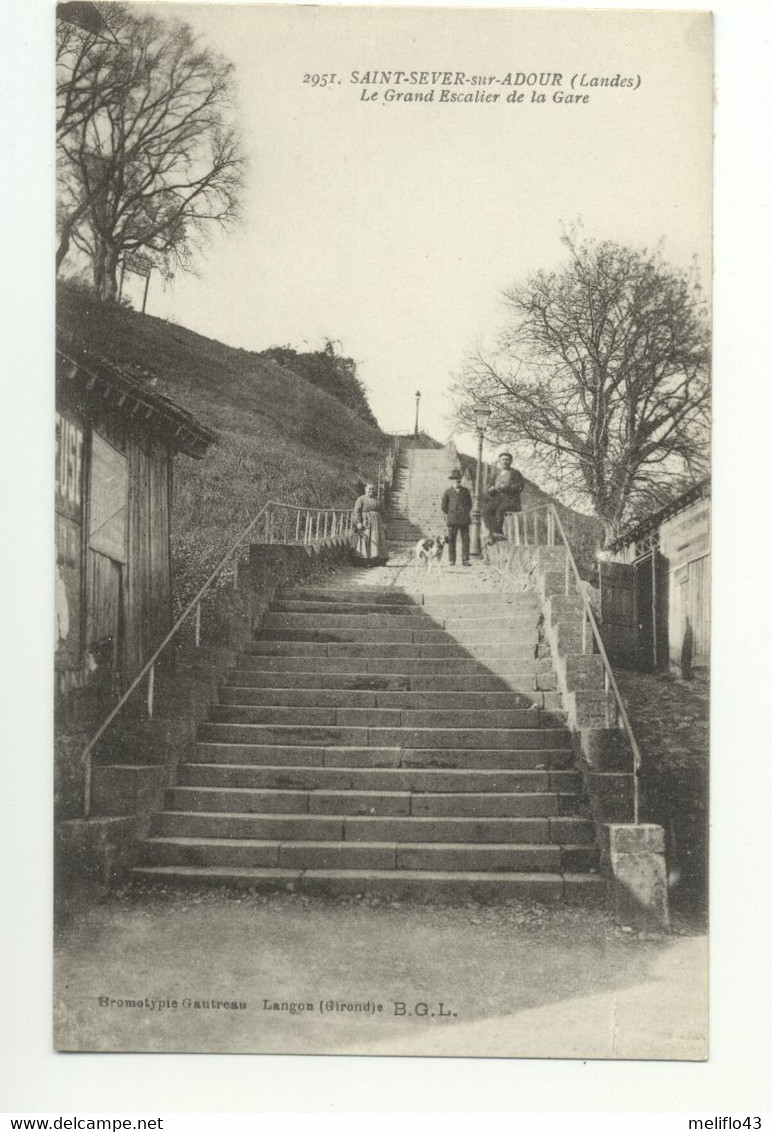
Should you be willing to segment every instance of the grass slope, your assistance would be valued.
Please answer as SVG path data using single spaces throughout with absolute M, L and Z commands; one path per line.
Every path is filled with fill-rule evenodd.
M 375 476 L 390 439 L 361 416 L 361 405 L 349 406 L 291 369 L 246 350 L 233 348 L 166 321 L 122 307 L 98 305 L 86 290 L 62 285 L 57 296 L 57 318 L 60 328 L 76 336 L 83 347 L 121 366 L 179 404 L 217 433 L 219 441 L 200 462 L 181 455 L 175 462 L 173 532 L 177 601 L 187 597 L 268 498 L 308 506 L 352 506 L 358 482 Z

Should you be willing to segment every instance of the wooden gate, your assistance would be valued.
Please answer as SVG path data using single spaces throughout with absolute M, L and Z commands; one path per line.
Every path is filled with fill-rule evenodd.
M 632 565 L 601 561 L 599 567 L 601 613 L 603 642 L 611 663 L 633 668 L 638 665 L 638 624 L 636 614 L 635 587 L 635 572 Z

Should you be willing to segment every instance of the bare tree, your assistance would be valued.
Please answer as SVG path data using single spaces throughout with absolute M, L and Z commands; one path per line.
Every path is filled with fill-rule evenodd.
M 110 34 L 64 24 L 58 36 L 58 149 L 60 244 L 57 267 L 70 239 L 91 258 L 95 290 L 101 299 L 114 299 L 117 292 L 117 266 L 122 255 L 140 250 L 167 274 L 176 266 L 189 267 L 200 237 L 212 223 L 226 225 L 237 218 L 244 164 L 232 103 L 232 65 L 200 46 L 188 25 L 132 15 L 124 5 L 99 5 Z
M 567 503 L 591 508 L 611 538 L 625 521 L 656 506 L 706 472 L 708 464 L 709 344 L 707 309 L 695 273 L 675 271 L 665 263 L 659 251 L 638 250 L 610 242 L 586 241 L 573 233 L 562 237 L 570 258 L 558 272 L 540 272 L 503 293 L 510 318 L 492 355 L 478 349 L 468 358 L 461 379 L 455 383 L 457 422 L 470 426 L 474 405 L 484 400 L 494 406 L 494 438 L 518 444 L 537 474 Z
M 56 126 L 58 191 L 57 196 L 57 225 L 59 240 L 56 256 L 57 273 L 69 250 L 73 233 L 95 199 L 107 190 L 107 182 L 100 178 L 92 178 L 87 184 L 77 178 L 70 158 L 71 146 L 78 147 L 87 136 L 89 125 L 107 106 L 129 91 L 138 80 L 137 68 L 129 69 L 130 62 L 116 34 L 125 26 L 126 14 L 122 5 L 83 1 L 57 4 L 56 41 Z

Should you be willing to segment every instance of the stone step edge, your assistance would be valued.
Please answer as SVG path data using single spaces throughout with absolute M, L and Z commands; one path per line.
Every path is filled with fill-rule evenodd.
M 522 799 L 545 798 L 557 798 L 558 794 L 573 794 L 573 791 L 544 790 L 540 791 L 502 791 L 498 792 L 480 791 L 459 792 L 451 791 L 434 792 L 401 790 L 304 788 L 292 787 L 243 787 L 235 786 L 178 784 L 167 788 L 172 791 L 203 792 L 216 792 L 223 795 L 236 793 L 240 794 L 278 796 L 295 795 L 304 797 L 310 795 L 327 798 L 348 797 L 354 798 L 371 797 L 377 800 L 388 798 L 430 799 L 434 800 L 451 798 L 476 799 L 490 799 L 515 798 Z M 391 815 L 396 816 L 414 816 L 412 815 Z
M 394 822 L 408 822 L 413 826 L 433 824 L 464 823 L 479 825 L 485 823 L 514 823 L 557 822 L 585 826 L 591 823 L 591 818 L 583 815 L 505 816 L 452 816 L 397 815 L 325 814 L 227 811 L 162 809 L 156 812 L 156 816 L 168 816 L 176 818 L 209 818 L 221 820 L 245 819 L 274 822 L 291 821 L 301 821 L 310 826 L 334 822 L 372 822 L 378 824 Z M 545 844 L 560 844 L 557 842 L 545 842 Z
M 384 841 L 344 841 L 289 839 L 230 838 L 176 835 L 152 835 L 142 840 L 143 846 L 164 845 L 177 845 L 184 847 L 284 848 L 327 849 L 343 846 L 363 851 L 376 849 L 393 850 L 399 849 L 429 851 L 500 851 L 505 850 L 522 851 L 586 851 L 598 848 L 589 843 L 555 842 L 524 842 L 520 843 L 504 842 L 406 842 Z
M 295 694 L 304 692 L 311 693 L 335 692 L 376 696 L 382 695 L 391 696 L 397 695 L 441 697 L 445 696 L 454 698 L 459 694 L 482 697 L 497 696 L 511 699 L 527 694 L 498 686 L 488 689 L 473 689 L 465 693 L 463 688 L 434 690 L 422 689 L 415 690 L 399 688 L 395 689 L 371 688 L 335 688 L 313 687 L 306 688 L 282 685 L 274 685 L 265 687 L 230 682 L 221 686 L 228 689 L 228 694 L 247 692 L 251 694 L 259 694 L 263 692 Z M 273 706 L 326 708 L 333 705 L 321 704 L 297 705 L 258 705 L 220 702 L 216 705 L 221 707 L 236 706 Z M 399 710 L 401 709 L 375 703 L 372 707 L 379 710 Z M 479 710 L 488 711 L 490 704 L 479 708 L 458 708 L 459 711 Z M 527 706 L 492 710 L 534 710 Z M 490 680 L 494 684 L 499 678 L 492 674 Z M 407 708 L 404 710 L 434 710 L 436 709 Z M 353 710 L 357 705 L 350 707 L 342 710 Z
M 316 602 L 324 601 L 333 604 L 358 604 L 399 605 L 420 609 L 427 604 L 478 604 L 484 606 L 489 602 L 511 602 L 523 596 L 533 600 L 533 591 L 478 591 L 439 593 L 413 593 L 403 590 L 385 588 L 355 587 L 310 587 L 277 591 L 271 601 Z M 354 599 L 342 595 L 357 595 Z
M 257 751 L 266 750 L 282 750 L 321 751 L 333 753 L 354 752 L 366 753 L 372 755 L 377 752 L 409 753 L 411 757 L 417 754 L 430 754 L 437 757 L 443 753 L 452 753 L 455 758 L 467 753 L 477 757 L 482 750 L 492 755 L 515 754 L 519 756 L 527 754 L 564 754 L 567 748 L 549 747 L 516 748 L 511 750 L 504 748 L 418 748 L 339 745 L 321 746 L 317 744 L 246 743 L 240 742 L 230 743 L 222 740 L 196 739 L 196 748 L 248 747 Z M 275 765 L 275 769 L 285 769 L 282 764 L 210 764 L 241 766 L 247 765 L 264 766 Z M 433 768 L 438 770 L 467 769 L 471 771 L 477 768 Z M 365 769 L 414 769 L 409 767 L 403 768 L 384 768 L 364 768 Z M 297 769 L 303 769 L 305 764 L 299 764 Z M 258 725 L 232 725 L 236 726 L 260 726 Z M 196 763 L 192 765 L 208 765 Z M 354 766 L 348 769 L 358 769 Z M 535 732 L 539 729 L 531 729 Z
M 418 657 L 384 658 L 390 661 L 406 660 L 427 662 L 426 672 L 405 672 L 388 670 L 368 669 L 357 672 L 339 670 L 325 665 L 324 673 L 331 675 L 348 676 L 404 678 L 433 676 L 444 677 L 452 676 L 462 680 L 470 676 L 483 676 L 493 680 L 516 677 L 551 674 L 553 670 L 550 658 L 515 657 L 509 670 L 502 673 L 480 667 L 480 662 L 474 657 L 457 656 L 446 659 L 466 661 L 474 666 L 472 672 L 435 673 L 429 666 L 445 658 Z M 228 672 L 257 673 L 276 675 L 285 674 L 318 676 L 319 670 L 284 668 L 276 666 L 266 668 L 250 663 L 246 665 L 242 662 L 229 667 Z M 244 655 L 254 660 L 283 660 L 308 659 L 329 660 L 331 665 L 337 660 L 354 660 L 361 659 L 375 664 L 379 658 L 311 657 L 297 657 L 267 654 L 250 654 Z M 543 667 L 535 671 L 516 667 L 516 663 L 537 664 L 544 661 Z M 504 662 L 508 658 L 489 658 Z
M 317 608 L 311 609 L 286 609 L 267 607 L 265 618 L 293 618 L 286 627 L 308 618 L 324 618 L 323 624 L 330 624 L 342 617 L 353 619 L 367 628 L 367 619 L 379 618 L 372 627 L 407 626 L 417 621 L 419 627 L 432 628 L 435 615 L 454 621 L 490 621 L 504 613 L 509 621 L 526 621 L 532 618 L 539 620 L 540 606 L 529 600 L 527 607 L 517 602 L 496 599 L 495 603 L 452 603 L 444 601 L 431 601 L 421 605 L 411 605 L 393 603 L 387 607 L 401 612 L 378 612 L 386 607 L 377 603 L 364 602 L 356 603 L 333 603 L 309 600 L 308 604 Z M 284 599 L 273 604 L 297 606 L 303 604 L 295 599 Z M 463 615 L 454 616 L 453 610 L 461 610 Z
M 209 726 L 237 728 L 254 732 L 281 731 L 285 732 L 331 730 L 372 732 L 385 731 L 428 732 L 430 733 L 468 731 L 478 734 L 494 733 L 510 735 L 514 733 L 532 735 L 553 731 L 564 733 L 569 729 L 564 725 L 536 724 L 532 727 L 502 727 L 486 728 L 462 725 L 442 727 L 437 726 L 395 725 L 368 726 L 356 724 L 321 723 L 317 724 L 286 724 L 278 722 L 244 722 L 208 719 L 201 722 L 203 726 Z M 326 744 L 317 743 L 307 745 L 326 748 Z M 394 749 L 406 749 L 413 750 L 425 748 L 399 747 Z M 213 705 L 222 708 L 236 705 Z M 293 746 L 304 744 L 287 744 Z
M 251 767 L 263 771 L 274 771 L 282 773 L 328 771 L 342 771 L 355 774 L 387 773 L 421 775 L 432 774 L 458 776 L 460 781 L 467 775 L 498 776 L 504 774 L 531 775 L 580 773 L 574 770 L 550 771 L 546 768 L 541 770 L 533 768 L 523 769 L 491 768 L 383 767 L 310 766 L 306 764 L 279 764 L 273 765 L 263 764 L 187 762 L 180 764 L 180 771 L 192 770 L 242 771 Z M 221 746 L 224 744 L 213 744 L 202 740 L 200 746 Z M 112 766 L 124 765 L 133 768 L 138 764 L 108 764 Z M 147 764 L 156 766 L 160 768 L 160 764 Z M 368 751 L 376 748 L 363 748 Z M 571 791 L 558 791 L 562 793 Z
M 468 719 L 462 723 L 443 723 L 442 717 L 447 716 L 447 709 L 383 707 L 344 707 L 332 705 L 276 705 L 223 703 L 217 702 L 211 705 L 210 713 L 205 722 L 217 725 L 230 724 L 237 725 L 319 727 L 415 730 L 434 731 L 463 730 L 479 732 L 496 731 L 538 731 L 565 727 L 565 714 L 556 710 L 548 711 L 537 706 L 517 708 L 458 708 L 457 715 L 487 717 L 494 711 L 506 714 L 520 712 L 535 716 L 533 725 L 527 726 L 530 721 L 519 721 L 519 726 L 477 726 L 477 719 Z M 324 712 L 363 713 L 354 717 L 353 722 L 339 722 L 337 718 L 314 723 L 301 713 L 320 713 Z M 438 716 L 436 722 L 418 724 L 402 719 L 403 712 L 414 712 Z M 388 723 L 369 723 L 367 713 L 394 713 Z M 252 719 L 249 713 L 275 713 L 275 718 Z M 554 719 L 546 721 L 540 720 L 539 715 L 544 711 Z M 297 723 L 286 723 L 290 712 Z M 555 721 L 554 716 L 563 715 L 561 722 Z M 220 718 L 232 714 L 235 718 Z
M 460 783 L 473 775 L 487 777 L 494 780 L 502 774 L 517 774 L 520 778 L 532 774 L 574 774 L 578 778 L 578 771 L 570 769 L 550 771 L 546 765 L 541 769 L 513 770 L 509 767 L 441 766 L 343 766 L 336 764 L 332 766 L 283 763 L 272 765 L 264 763 L 180 763 L 180 772 L 215 771 L 219 773 L 242 772 L 252 770 L 280 774 L 324 773 L 328 771 L 357 775 L 378 774 L 407 774 L 417 778 L 423 774 L 450 775 Z M 476 794 L 516 794 L 521 797 L 520 792 L 513 790 L 500 791 L 494 790 L 442 790 L 436 794 L 460 794 L 463 798 Z M 532 794 L 574 794 L 582 789 L 578 785 L 576 790 L 526 791 Z M 320 791 L 326 791 L 326 787 L 292 787 L 308 794 Z M 371 793 L 375 792 L 355 787 L 350 790 L 339 791 L 343 794 Z M 226 787 L 226 789 L 265 789 L 260 787 Z M 110 765 L 127 765 L 134 769 L 137 763 L 111 763 Z M 434 791 L 421 790 L 421 794 L 429 794 L 435 798 Z M 405 790 L 404 794 L 419 794 L 414 790 Z M 201 790 L 214 789 L 205 786 L 196 788 Z M 162 769 L 160 764 L 150 764 Z
M 129 875 L 138 880 L 155 880 L 168 882 L 230 884 L 235 887 L 285 889 L 312 892 L 317 887 L 323 894 L 368 893 L 385 889 L 399 895 L 425 897 L 434 894 L 445 899 L 458 895 L 468 899 L 488 895 L 521 895 L 528 899 L 543 897 L 554 901 L 568 897 L 603 902 L 606 894 L 606 882 L 601 876 L 587 873 L 485 872 L 398 870 L 334 870 L 183 866 L 136 866 Z

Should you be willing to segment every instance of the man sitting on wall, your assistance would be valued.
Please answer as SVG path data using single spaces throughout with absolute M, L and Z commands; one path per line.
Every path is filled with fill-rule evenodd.
M 493 479 L 487 489 L 482 508 L 482 515 L 489 534 L 489 545 L 499 538 L 503 538 L 503 527 L 504 515 L 508 512 L 519 512 L 521 508 L 521 495 L 524 485 L 523 475 L 511 465 L 513 458 L 510 452 L 502 452 L 498 458 L 498 465 Z

